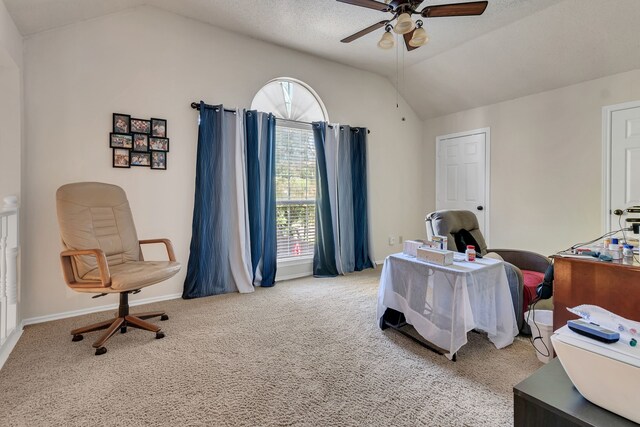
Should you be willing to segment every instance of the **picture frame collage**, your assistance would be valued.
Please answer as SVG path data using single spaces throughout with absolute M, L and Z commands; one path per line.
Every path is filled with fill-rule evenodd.
M 112 164 L 114 168 L 147 167 L 158 170 L 166 170 L 170 139 L 167 136 L 167 120 L 158 118 L 143 119 L 133 118 L 129 114 L 113 113 L 113 125 L 109 140 L 109 145 L 112 149 L 113 160 Z

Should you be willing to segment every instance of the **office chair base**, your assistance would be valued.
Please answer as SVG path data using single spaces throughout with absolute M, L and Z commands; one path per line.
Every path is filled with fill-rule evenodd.
M 146 330 L 156 333 L 156 339 L 160 339 L 165 337 L 164 332 L 161 332 L 161 328 L 144 320 L 159 316 L 162 321 L 169 319 L 165 312 L 160 311 L 140 313 L 136 315 L 129 315 L 128 292 L 124 292 L 120 294 L 120 303 L 117 317 L 108 320 L 72 330 L 72 341 L 77 342 L 83 340 L 83 333 L 107 329 L 92 345 L 96 350 L 94 354 L 99 355 L 105 354 L 107 350 L 104 345 L 119 329 L 121 333 L 126 333 L 128 327 Z

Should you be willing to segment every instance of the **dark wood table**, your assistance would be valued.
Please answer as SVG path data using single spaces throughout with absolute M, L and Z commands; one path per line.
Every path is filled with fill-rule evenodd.
M 568 320 L 578 318 L 565 309 L 582 304 L 590 304 L 597 305 L 618 315 L 631 320 L 640 321 L 640 264 L 636 261 L 628 262 L 623 260 L 607 262 L 600 261 L 591 257 L 579 258 L 569 258 L 553 255 L 555 270 L 553 288 L 553 298 L 554 304 L 553 325 L 554 331 L 565 325 Z
M 586 400 L 575 388 L 561 365 L 560 361 L 556 358 L 513 388 L 514 398 L 514 427 L 525 427 L 596 426 L 617 427 L 638 426 L 638 424 L 595 405 Z

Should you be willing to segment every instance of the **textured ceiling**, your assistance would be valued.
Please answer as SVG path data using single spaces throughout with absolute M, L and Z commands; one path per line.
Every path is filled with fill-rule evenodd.
M 405 70 L 406 86 L 400 83 L 400 90 L 414 110 L 423 118 L 429 118 L 515 98 L 640 68 L 640 0 L 565 0 L 553 6 L 412 66 Z
M 489 0 L 489 5 L 483 16 L 427 19 L 425 27 L 431 39 L 427 45 L 411 52 L 400 51 L 399 62 L 405 64 L 404 80 L 401 73 L 399 89 L 410 104 L 423 119 L 554 88 L 640 67 L 640 26 L 637 21 L 640 16 L 640 0 Z M 339 40 L 385 18 L 387 14 L 330 0 L 4 0 L 21 33 L 28 35 L 143 4 L 150 5 L 251 37 L 312 54 L 387 76 L 396 84 L 396 50 L 382 51 L 375 45 L 384 30 L 378 30 L 349 44 L 341 44 Z M 459 1 L 425 0 L 423 6 Z

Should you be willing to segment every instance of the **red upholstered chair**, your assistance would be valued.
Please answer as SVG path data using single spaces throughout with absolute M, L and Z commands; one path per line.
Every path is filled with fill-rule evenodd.
M 430 213 L 425 218 L 428 238 L 434 235 L 446 236 L 448 240 L 448 250 L 457 251 L 456 242 L 456 235 L 462 230 L 468 231 L 476 242 L 482 256 L 492 253 L 498 254 L 505 262 L 510 287 L 519 329 L 524 332 L 528 333 L 528 327 L 524 322 L 523 313 L 527 311 L 531 302 L 536 298 L 536 288 L 543 280 L 545 272 L 550 263 L 549 258 L 531 251 L 512 249 L 488 249 L 484 238 L 480 230 L 477 218 L 473 212 L 465 210 L 443 210 Z

